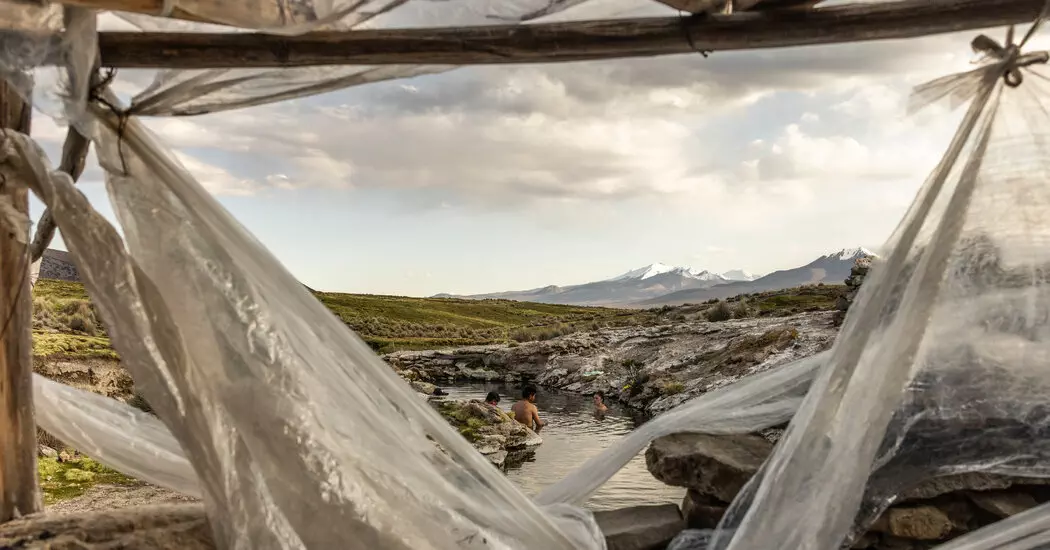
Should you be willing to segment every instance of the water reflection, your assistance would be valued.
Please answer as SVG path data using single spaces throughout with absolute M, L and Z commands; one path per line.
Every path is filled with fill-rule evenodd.
M 644 421 L 644 417 L 613 403 L 607 403 L 608 409 L 602 414 L 596 414 L 591 396 L 554 392 L 541 387 L 536 402 L 541 419 L 547 423 L 540 434 L 545 442 L 536 449 L 535 454 L 519 466 L 508 469 L 506 475 L 528 494 L 535 495 L 544 487 L 559 480 L 587 460 L 600 452 Z M 587 503 L 588 508 L 599 510 L 646 504 L 680 503 L 684 493 L 683 489 L 667 486 L 653 478 L 646 468 L 644 457 L 641 453 L 597 491 Z M 501 384 L 472 384 L 458 387 L 443 388 L 454 399 L 483 399 L 489 391 L 497 391 L 501 395 L 500 407 L 506 411 L 520 396 L 520 387 Z

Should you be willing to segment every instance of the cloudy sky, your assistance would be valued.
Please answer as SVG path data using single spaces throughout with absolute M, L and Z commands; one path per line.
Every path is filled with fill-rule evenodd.
M 760 273 L 800 265 L 826 252 L 853 246 L 880 247 L 947 143 L 959 114 L 937 109 L 905 117 L 905 101 L 912 85 L 967 67 L 972 58 L 968 33 L 917 40 L 810 48 L 566 64 L 465 68 L 447 73 L 368 85 L 307 99 L 196 117 L 150 119 L 149 123 L 197 178 L 302 281 L 315 288 L 337 291 L 425 295 L 441 292 L 472 293 L 587 282 L 656 261 L 718 271 L 741 268 Z M 100 211 L 111 217 L 99 168 L 92 166 L 79 185 Z M 33 130 L 56 157 L 64 130 L 40 115 Z M 147 75 L 121 72 L 123 90 L 148 82 Z M 33 215 L 43 208 L 34 200 Z

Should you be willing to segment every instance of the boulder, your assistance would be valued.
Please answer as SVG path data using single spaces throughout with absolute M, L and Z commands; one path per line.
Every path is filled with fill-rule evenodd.
M 689 489 L 683 499 L 681 507 L 682 514 L 688 527 L 692 529 L 714 529 L 725 514 L 728 506 L 724 502 L 720 502 L 712 497 L 703 494 L 693 489 Z
M 878 550 L 930 548 L 938 543 L 1029 509 L 1050 499 L 1049 480 L 973 472 L 934 477 L 921 477 L 931 470 L 923 465 L 929 461 L 920 452 L 899 455 L 875 472 L 857 521 L 861 531 L 853 534 L 852 547 Z M 648 470 L 666 484 L 688 488 L 681 507 L 685 522 L 690 529 L 714 529 L 737 494 L 761 467 L 781 434 L 780 430 L 767 430 L 764 434 L 722 435 L 696 434 L 677 434 L 656 439 L 645 453 Z M 878 515 L 884 498 L 894 504 Z M 924 430 L 922 434 L 935 434 L 937 430 Z
M 667 484 L 691 489 L 700 495 L 712 496 L 728 504 L 762 464 L 773 448 L 773 444 L 763 437 L 749 434 L 732 435 L 676 434 L 656 439 L 650 446 L 645 455 L 647 467 L 656 478 Z
M 662 550 L 685 526 L 681 513 L 675 504 L 661 505 L 638 506 L 608 511 L 599 511 L 594 513 L 595 519 L 606 540 L 607 550 Z
M 429 396 L 434 394 L 437 387 L 433 384 L 419 380 L 414 379 L 409 381 L 410 385 L 414 390 L 418 392 Z
M 971 501 L 979 508 L 1000 518 L 1008 517 L 1025 511 L 1038 505 L 1038 503 L 1032 495 L 1022 492 L 1000 491 L 990 491 L 988 492 L 973 492 L 968 495 Z
M 890 508 L 872 527 L 873 531 L 883 532 L 899 538 L 913 540 L 940 540 L 946 538 L 953 528 L 953 523 L 946 513 L 935 507 L 928 506 L 904 507 Z

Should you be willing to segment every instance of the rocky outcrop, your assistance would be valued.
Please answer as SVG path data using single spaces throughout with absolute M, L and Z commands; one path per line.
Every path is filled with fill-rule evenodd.
M 542 443 L 542 438 L 532 430 L 516 421 L 500 409 L 478 400 L 450 400 L 435 400 L 435 405 L 440 413 L 482 454 L 498 467 L 504 467 L 518 463 L 524 460 L 534 452 L 536 446 Z
M 52 249 L 47 249 L 42 256 L 32 267 L 32 275 L 31 279 L 33 283 L 39 278 L 78 282 L 80 281 L 79 273 L 72 256 L 69 252 Z
M 396 352 L 383 357 L 403 378 L 425 382 L 478 381 L 533 382 L 570 392 L 587 393 L 598 391 L 629 406 L 655 413 L 670 409 L 691 398 L 741 379 L 816 353 L 829 347 L 837 330 L 830 324 L 832 312 L 819 312 L 776 318 L 753 318 L 714 322 L 695 320 L 650 327 L 612 328 L 573 334 L 550 340 L 510 346 L 481 346 L 439 351 Z
M 605 537 L 607 550 L 663 550 L 666 546 L 685 526 L 682 515 L 676 505 L 661 505 L 639 506 L 607 511 L 594 512 L 595 520 Z
M 957 536 L 1026 510 L 1050 499 L 1050 480 L 979 473 L 964 473 L 930 478 L 904 477 L 915 481 L 909 486 L 898 486 L 893 505 L 885 511 L 853 541 L 853 548 L 889 549 L 912 548 L 930 548 Z M 677 434 L 656 439 L 645 453 L 647 465 L 654 477 L 668 484 L 688 488 L 682 504 L 682 512 L 689 529 L 714 529 L 731 502 L 744 485 L 759 469 L 772 450 L 776 438 L 767 433 L 765 437 L 751 434 L 733 435 Z M 873 477 L 872 484 L 885 477 L 877 471 Z M 898 475 L 896 470 L 886 475 Z
M 858 258 L 851 269 L 849 277 L 844 281 L 847 288 L 843 295 L 839 298 L 836 307 L 836 313 L 834 317 L 834 323 L 839 326 L 844 321 L 847 311 L 854 300 L 861 286 L 871 267 L 873 258 L 872 256 Z

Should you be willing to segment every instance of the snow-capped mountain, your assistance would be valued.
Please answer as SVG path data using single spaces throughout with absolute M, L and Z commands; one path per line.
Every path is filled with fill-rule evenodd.
M 853 248 L 846 248 L 834 253 L 824 256 L 827 258 L 834 258 L 841 261 L 854 261 L 861 257 L 878 257 L 875 253 L 864 247 L 857 247 Z
M 842 284 L 857 257 L 875 255 L 862 247 L 844 249 L 824 255 L 804 266 L 775 272 L 760 277 L 740 269 L 719 274 L 691 268 L 655 263 L 631 270 L 611 279 L 570 286 L 547 286 L 534 289 L 457 297 L 476 299 L 503 299 L 544 303 L 583 305 L 625 306 L 629 305 L 645 307 L 668 304 L 697 303 L 712 298 L 723 298 L 745 293 L 781 289 L 822 282 L 833 284 Z M 454 297 L 442 293 L 439 297 Z
M 724 272 L 720 276 L 728 281 L 752 281 L 760 277 L 742 269 L 737 269 Z
M 704 288 L 729 282 L 725 277 L 705 270 L 672 266 L 660 263 L 654 263 L 627 272 L 614 278 L 583 284 L 559 287 L 551 286 L 528 290 L 466 296 L 461 298 L 486 299 L 505 299 L 546 303 L 582 305 L 624 305 L 682 290 Z M 449 297 L 447 294 L 438 297 Z
M 679 275 L 685 277 L 705 281 L 725 281 L 726 279 L 720 275 L 704 270 L 698 270 L 688 267 L 678 267 L 670 266 L 660 263 L 654 263 L 643 267 L 629 271 L 608 281 L 642 280 L 661 275 L 670 273 Z
M 688 303 L 698 303 L 714 298 L 726 298 L 742 294 L 783 289 L 816 283 L 842 284 L 848 276 L 857 258 L 876 255 L 862 246 L 844 249 L 824 255 L 803 266 L 785 270 L 776 271 L 750 281 L 741 280 L 706 288 L 682 290 L 640 302 L 640 306 L 673 305 Z

